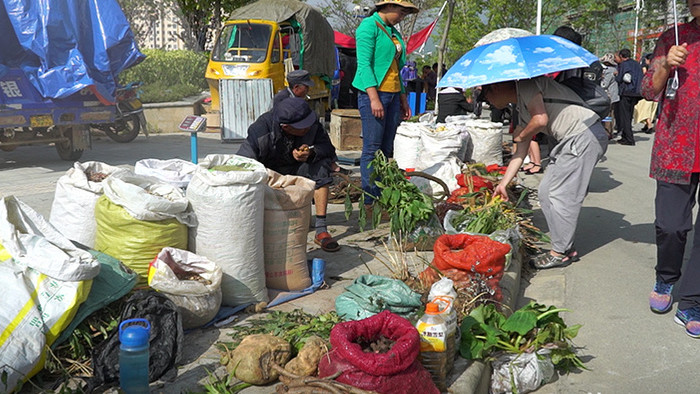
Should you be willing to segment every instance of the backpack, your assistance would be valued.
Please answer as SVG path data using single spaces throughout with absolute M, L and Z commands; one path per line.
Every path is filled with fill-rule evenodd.
M 605 90 L 598 83 L 586 78 L 569 78 L 559 83 L 569 88 L 583 100 L 583 106 L 591 110 L 597 114 L 601 120 L 605 118 L 610 114 L 611 104 L 610 98 Z M 581 105 L 580 103 L 563 99 L 558 99 L 544 98 L 544 102 L 563 103 Z

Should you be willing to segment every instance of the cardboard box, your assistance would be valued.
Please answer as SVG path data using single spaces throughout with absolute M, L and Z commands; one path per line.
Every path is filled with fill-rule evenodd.
M 353 109 L 335 109 L 331 112 L 330 129 L 330 137 L 331 141 L 337 150 L 362 150 L 362 141 L 361 137 L 362 125 L 359 110 Z

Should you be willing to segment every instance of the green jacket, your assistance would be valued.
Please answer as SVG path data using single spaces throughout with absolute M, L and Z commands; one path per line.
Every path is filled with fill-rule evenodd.
M 384 23 L 377 12 L 368 17 L 361 22 L 356 31 L 357 70 L 352 85 L 356 88 L 363 91 L 370 87 L 378 87 L 382 82 L 390 67 L 396 53 L 396 47 L 390 37 L 378 26 L 376 22 L 382 25 L 388 33 L 396 36 L 401 44 L 403 49 L 400 57 L 398 60 L 398 71 L 402 69 L 406 60 L 406 46 L 400 34 L 395 28 Z M 402 82 L 401 82 L 401 93 L 406 92 Z

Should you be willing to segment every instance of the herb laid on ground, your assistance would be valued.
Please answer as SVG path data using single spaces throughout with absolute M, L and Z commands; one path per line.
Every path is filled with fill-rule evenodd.
M 381 220 L 382 211 L 386 211 L 390 217 L 390 223 L 391 233 L 395 235 L 409 235 L 420 222 L 426 221 L 436 212 L 431 197 L 421 192 L 414 184 L 407 180 L 404 173 L 393 160 L 388 160 L 381 151 L 377 151 L 375 158 L 370 163 L 373 169 L 371 178 L 380 190 L 380 196 L 375 198 L 372 221 L 373 227 L 377 226 Z M 359 203 L 359 218 L 358 222 L 361 232 L 366 225 L 367 217 L 362 197 Z M 345 207 L 346 218 L 348 220 L 353 209 L 349 192 L 346 196 Z
M 571 341 L 576 337 L 581 325 L 568 326 L 558 314 L 569 310 L 531 302 L 507 317 L 499 311 L 494 304 L 480 305 L 462 320 L 461 329 L 462 337 L 460 349 L 460 354 L 467 359 L 488 359 L 497 351 L 504 351 L 510 353 L 532 353 L 544 348 L 550 350 L 551 359 L 555 368 L 566 373 L 577 368 L 586 369 L 582 361 L 576 354 L 576 350 Z
M 326 339 L 330 338 L 330 331 L 336 324 L 341 322 L 340 318 L 335 312 L 331 312 L 318 316 L 307 313 L 300 309 L 296 309 L 292 312 L 272 311 L 259 318 L 251 319 L 250 324 L 240 325 L 232 327 L 233 332 L 229 334 L 234 340 L 231 342 L 222 342 L 217 345 L 225 350 L 235 349 L 245 336 L 256 334 L 270 334 L 282 338 L 289 342 L 292 347 L 294 356 L 303 345 L 306 339 L 313 335 Z

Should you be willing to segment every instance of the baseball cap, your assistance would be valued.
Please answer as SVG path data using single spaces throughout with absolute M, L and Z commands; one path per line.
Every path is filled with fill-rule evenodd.
M 312 126 L 317 120 L 316 114 L 311 109 L 307 102 L 303 98 L 293 97 L 281 101 L 273 107 L 273 112 L 280 123 L 289 125 L 297 129 L 304 129 Z
M 290 87 L 301 84 L 306 86 L 311 87 L 315 86 L 314 82 L 311 80 L 310 73 L 305 70 L 293 70 L 287 74 L 287 80 Z

